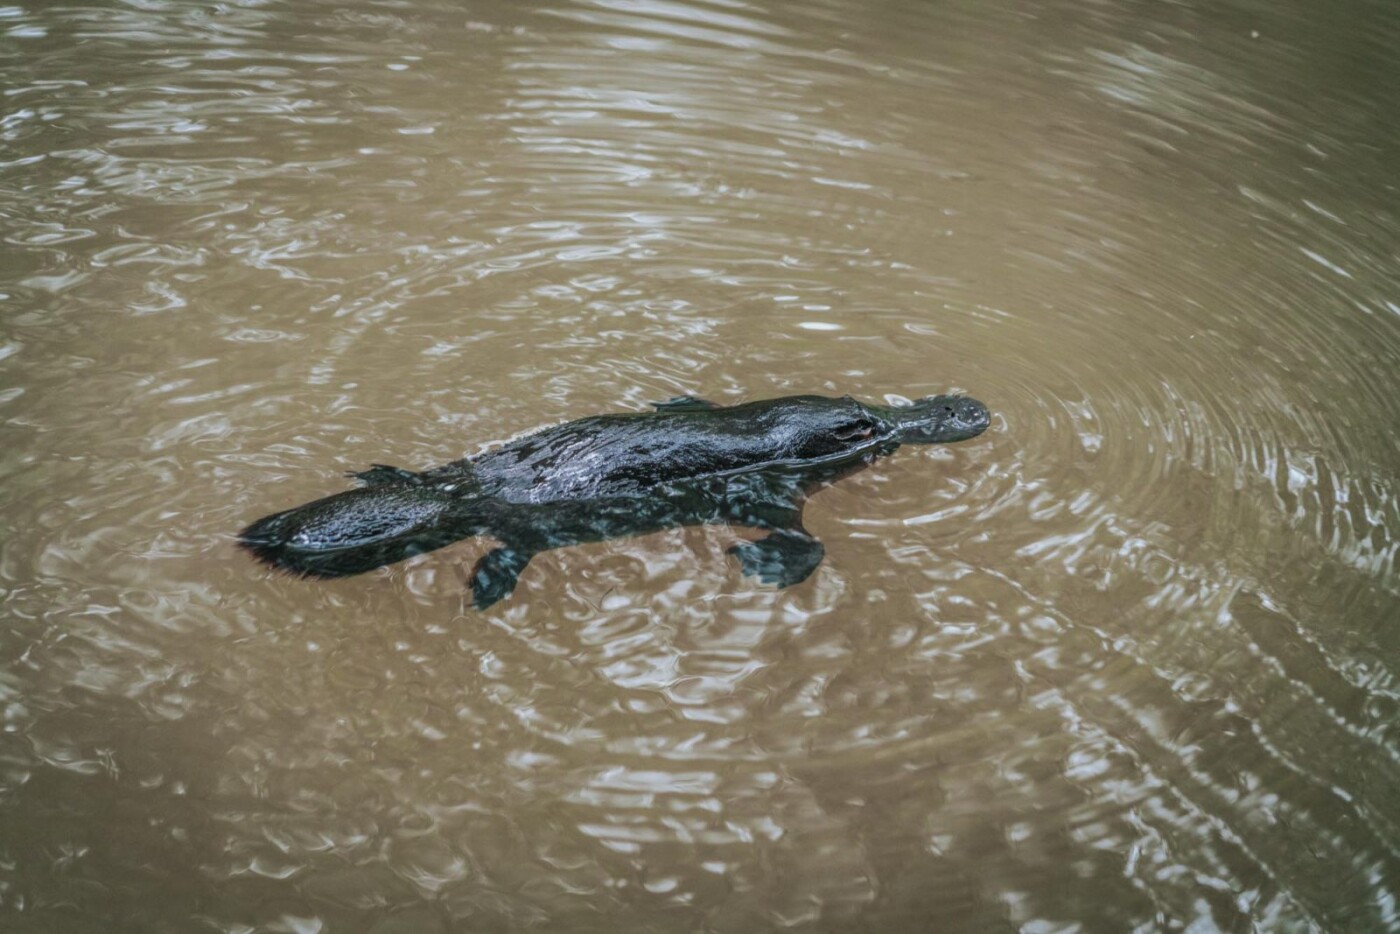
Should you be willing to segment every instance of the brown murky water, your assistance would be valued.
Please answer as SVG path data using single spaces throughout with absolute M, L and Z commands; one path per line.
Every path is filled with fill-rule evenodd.
M 1400 926 L 1400 139 L 1400 6 L 1375 2 L 746 3 L 741 0 L 35 2 L 0 8 L 0 398 L 4 516 L 0 556 L 0 928 L 17 931 L 749 931 L 1393 930 Z M 991 432 L 959 447 L 910 448 L 815 498 L 807 513 L 828 560 L 809 582 L 781 593 L 739 576 L 724 528 L 689 529 L 549 553 L 531 564 L 515 597 L 479 614 L 465 607 L 457 568 L 485 550 L 470 542 L 359 578 L 322 585 L 270 575 L 233 547 L 233 532 L 257 515 L 344 488 L 340 472 L 381 460 L 424 468 L 540 425 L 692 392 L 729 402 L 808 390 L 885 400 L 954 389 L 977 394 L 997 413 Z

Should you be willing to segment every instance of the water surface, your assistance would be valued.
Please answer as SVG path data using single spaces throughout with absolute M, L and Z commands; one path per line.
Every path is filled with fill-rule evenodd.
M 788 2 L 599 0 L 548 2 L 103 0 L 0 7 L 0 469 L 4 492 L 0 650 L 0 926 L 16 931 L 752 931 L 1385 930 L 1400 924 L 1400 200 L 1399 9 L 1391 2 Z M 318 585 L 266 573 L 232 545 L 235 531 L 256 516 L 344 488 L 341 472 L 381 461 L 427 468 L 543 425 L 689 392 L 726 402 L 814 391 L 888 402 L 947 390 L 974 393 L 996 412 L 988 434 L 958 446 L 908 449 L 813 499 L 806 516 L 828 559 L 806 584 L 780 592 L 743 579 L 724 551 L 739 532 L 695 528 L 547 553 L 533 561 L 514 597 L 481 614 L 467 608 L 459 573 L 489 546 L 470 542 L 353 580 Z

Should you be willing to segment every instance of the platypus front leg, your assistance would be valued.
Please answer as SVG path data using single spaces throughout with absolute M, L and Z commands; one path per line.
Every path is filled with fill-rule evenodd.
M 789 499 L 770 496 L 754 498 L 739 496 L 729 502 L 730 520 L 748 526 L 772 530 L 763 540 L 740 542 L 726 550 L 738 558 L 744 574 L 758 577 L 762 582 L 784 587 L 799 583 L 811 575 L 823 559 L 825 552 L 824 546 L 805 529 L 802 523 L 802 501 L 798 495 Z
M 763 539 L 738 543 L 726 550 L 738 558 L 744 574 L 758 577 L 760 581 L 782 587 L 794 585 L 806 579 L 818 567 L 825 554 L 824 546 L 799 526 L 795 528 L 778 529 Z
M 520 574 L 528 564 L 533 555 L 531 551 L 507 546 L 500 546 L 490 551 L 477 562 L 470 581 L 474 604 L 477 609 L 485 609 L 512 593 L 516 586 Z

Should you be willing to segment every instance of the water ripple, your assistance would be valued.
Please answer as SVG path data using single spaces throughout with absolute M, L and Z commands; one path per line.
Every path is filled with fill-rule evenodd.
M 582 0 L 544 4 L 172 2 L 2 7 L 0 209 L 5 535 L 0 538 L 0 769 L 8 838 L 0 844 L 0 900 L 24 927 L 302 930 L 915 928 L 938 916 L 949 928 L 1394 928 L 1400 860 L 1400 651 L 1392 624 L 1400 597 L 1400 399 L 1392 169 L 1400 146 L 1388 109 L 1400 19 L 1376 0 L 1346 0 L 1342 8 L 1095 5 L 749 4 L 735 0 Z M 828 557 L 808 584 L 777 592 L 741 579 L 725 551 L 744 531 L 688 528 L 540 555 L 511 599 L 480 615 L 466 606 L 461 575 L 485 546 L 468 543 L 331 586 L 262 575 L 233 552 L 230 534 L 252 516 L 340 489 L 340 472 L 387 460 L 422 468 L 565 419 L 693 392 L 725 402 L 813 390 L 893 402 L 965 390 L 990 403 L 994 427 L 969 445 L 906 450 L 814 497 L 806 514 Z

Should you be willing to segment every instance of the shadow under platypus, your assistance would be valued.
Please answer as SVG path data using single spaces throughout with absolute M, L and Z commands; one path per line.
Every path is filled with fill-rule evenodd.
M 731 546 L 745 573 L 782 587 L 805 580 L 822 560 L 825 548 L 802 527 L 802 507 L 809 494 L 907 443 L 954 442 L 978 436 L 989 426 L 985 405 L 969 397 L 933 396 L 905 406 L 867 405 L 853 399 L 806 395 L 724 406 L 688 396 L 655 405 L 655 412 L 593 416 L 544 429 L 477 456 L 419 472 L 383 465 L 353 474 L 364 486 L 261 518 L 240 532 L 239 543 L 272 566 L 306 577 L 333 578 L 358 574 L 476 535 L 490 535 L 501 543 L 478 561 L 470 582 L 476 607 L 484 608 L 509 595 L 532 556 L 549 549 L 687 525 L 722 523 L 768 530 L 767 537 Z

